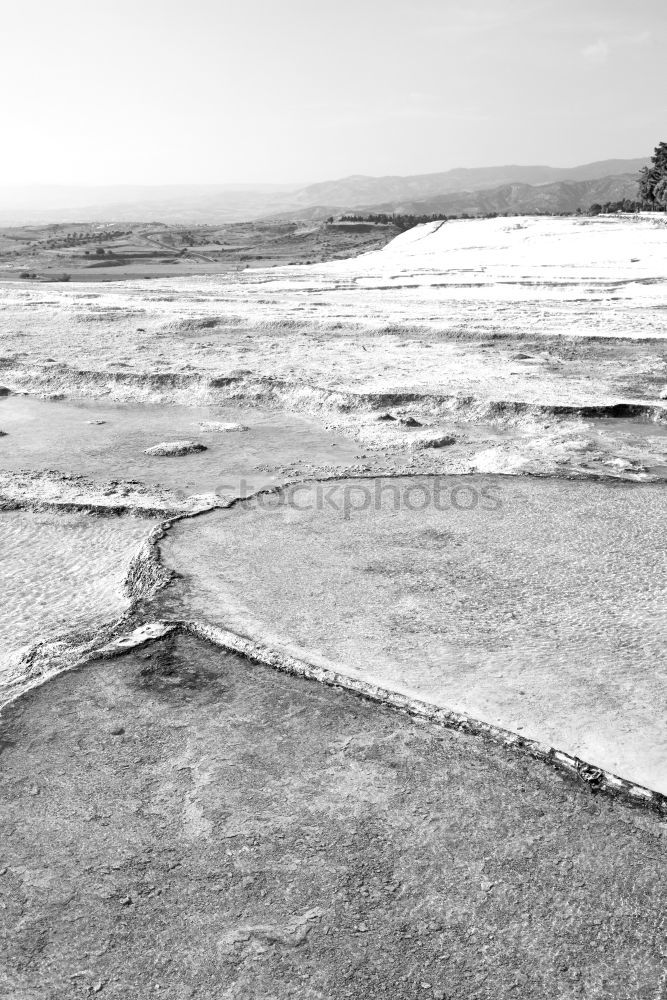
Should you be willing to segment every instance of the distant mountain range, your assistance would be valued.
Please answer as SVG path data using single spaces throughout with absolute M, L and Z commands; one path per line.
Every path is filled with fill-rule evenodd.
M 480 215 L 505 212 L 527 214 L 543 212 L 553 213 L 574 212 L 579 208 L 586 209 L 596 202 L 601 204 L 627 199 L 635 199 L 637 194 L 637 178 L 635 174 L 620 175 L 580 181 L 562 181 L 539 185 L 532 185 L 524 183 L 511 183 L 488 189 L 433 196 L 429 198 L 405 201 L 393 201 L 371 207 L 373 212 L 394 212 L 406 214 Z
M 491 212 L 573 211 L 596 203 L 636 197 L 638 172 L 649 159 L 605 160 L 571 168 L 514 165 L 478 168 L 461 168 L 435 174 L 378 177 L 356 176 L 300 187 L 284 185 L 201 185 L 77 187 L 0 187 L 0 222 L 1 226 L 66 222 L 133 222 L 152 221 L 176 224 L 221 223 L 280 217 L 315 221 L 332 214 L 354 211 L 395 212 L 421 214 L 485 214 Z
M 481 191 L 514 184 L 534 186 L 557 182 L 581 182 L 628 174 L 636 175 L 649 161 L 644 159 L 601 161 L 571 168 L 556 168 L 545 166 L 523 166 L 517 165 L 483 168 L 461 168 L 439 173 L 403 177 L 397 176 L 379 177 L 354 176 L 335 181 L 312 185 L 294 193 L 294 200 L 305 207 L 317 205 L 337 205 L 347 209 L 356 207 L 379 204 L 417 203 L 454 193 Z

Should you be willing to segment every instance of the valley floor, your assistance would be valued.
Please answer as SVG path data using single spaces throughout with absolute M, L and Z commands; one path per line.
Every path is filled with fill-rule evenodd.
M 271 267 L 303 263 L 308 264 L 347 257 L 381 247 L 396 236 L 399 230 L 394 224 L 299 223 L 266 221 L 215 225 L 123 224 L 100 224 L 82 223 L 0 228 L 0 279 L 20 279 L 27 284 L 77 282 L 114 282 L 135 279 L 171 278 L 188 275 L 239 273 L 249 267 Z

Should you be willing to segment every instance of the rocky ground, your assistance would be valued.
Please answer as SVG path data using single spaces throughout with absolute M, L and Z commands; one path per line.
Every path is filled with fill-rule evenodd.
M 663 477 L 667 463 L 664 435 L 667 376 L 667 285 L 664 278 L 664 227 L 640 221 L 502 220 L 433 224 L 403 235 L 387 248 L 350 262 L 243 272 L 235 275 L 95 286 L 4 286 L 0 326 L 4 353 L 0 361 L 0 381 L 10 388 L 48 395 L 91 396 L 124 401 L 259 405 L 311 414 L 357 439 L 379 468 L 391 469 L 393 457 L 409 448 L 417 468 L 496 472 L 598 473 L 639 478 Z M 419 422 L 407 430 L 400 418 Z
M 266 998 L 457 998 L 656 998 L 664 988 L 660 926 L 665 890 L 663 824 L 563 778 L 539 763 L 450 730 L 359 700 L 351 694 L 276 673 L 188 638 L 168 638 L 116 659 L 99 659 L 29 694 L 5 713 L 2 747 L 3 840 L 0 876 L 4 992 L 17 1000 L 69 997 Z

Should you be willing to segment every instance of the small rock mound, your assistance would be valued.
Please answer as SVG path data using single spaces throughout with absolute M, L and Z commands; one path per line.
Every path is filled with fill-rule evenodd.
M 401 417 L 399 419 L 400 424 L 406 427 L 420 427 L 423 425 L 417 420 L 411 416 Z
M 210 433 L 217 432 L 222 433 L 241 432 L 250 430 L 247 426 L 239 423 L 229 423 L 214 421 L 201 421 L 199 424 L 200 430 L 204 433 Z
M 437 448 L 446 447 L 452 445 L 457 441 L 453 434 L 440 434 L 421 437 L 413 440 L 413 447 L 418 449 Z
M 205 445 L 201 443 L 189 440 L 183 440 L 172 442 L 163 442 L 146 449 L 144 453 L 150 456 L 158 456 L 162 457 L 179 456 L 196 453 L 207 450 Z

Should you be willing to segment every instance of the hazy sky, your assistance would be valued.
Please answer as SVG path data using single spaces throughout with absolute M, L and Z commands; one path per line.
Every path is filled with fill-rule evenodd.
M 4 0 L 0 17 L 3 44 L 0 71 L 2 89 L 0 183 L 193 183 L 317 181 L 355 173 L 405 174 L 505 163 L 568 165 L 606 158 L 647 155 L 667 134 L 667 87 L 664 65 L 667 37 L 666 0 L 329 0 Z

